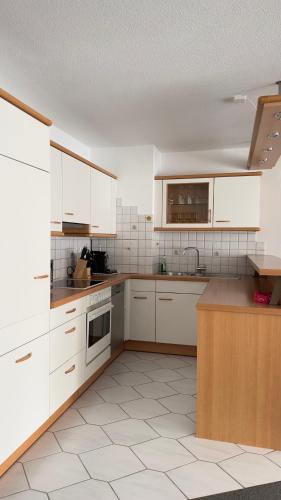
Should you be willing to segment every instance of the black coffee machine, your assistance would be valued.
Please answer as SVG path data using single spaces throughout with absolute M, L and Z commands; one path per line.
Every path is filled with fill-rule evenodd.
M 108 256 L 107 252 L 103 251 L 91 251 L 91 273 L 94 274 L 104 273 L 108 273 L 108 266 L 107 268 L 108 262 Z

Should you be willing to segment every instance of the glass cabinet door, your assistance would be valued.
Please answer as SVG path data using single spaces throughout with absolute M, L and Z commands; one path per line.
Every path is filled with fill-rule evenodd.
M 169 227 L 208 227 L 212 225 L 213 184 L 213 179 L 205 179 L 194 179 L 186 180 L 182 179 L 176 180 L 164 181 L 164 188 L 163 190 L 164 226 Z

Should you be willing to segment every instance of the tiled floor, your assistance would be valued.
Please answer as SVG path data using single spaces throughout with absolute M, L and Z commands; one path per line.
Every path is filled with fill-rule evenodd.
M 196 413 L 196 360 L 192 358 L 145 353 L 124 352 L 88 390 L 20 459 L 0 480 L 0 497 L 12 500 L 147 500 L 177 500 L 197 498 L 213 494 L 281 480 L 281 452 L 228 443 L 224 443 L 198 439 L 194 436 Z

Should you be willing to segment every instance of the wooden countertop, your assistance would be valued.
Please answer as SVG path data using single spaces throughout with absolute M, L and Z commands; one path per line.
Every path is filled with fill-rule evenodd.
M 205 277 L 187 276 L 174 276 L 155 274 L 117 274 L 115 275 L 110 275 L 106 276 L 94 275 L 94 278 L 99 279 L 103 279 L 105 282 L 92 288 L 84 290 L 79 290 L 64 288 L 60 288 L 51 290 L 51 302 L 50 307 L 55 308 L 93 293 L 112 286 L 116 285 L 125 281 L 128 279 L 157 280 L 180 281 L 193 281 L 208 282 L 209 278 Z
M 281 276 L 281 258 L 271 255 L 247 255 L 250 263 L 258 273 L 259 275 L 266 276 Z
M 197 310 L 216 310 L 236 312 L 267 315 L 281 315 L 281 307 L 253 303 L 253 295 L 258 286 L 254 277 L 242 277 L 239 279 L 226 279 L 212 278 L 199 300 L 197 304 Z

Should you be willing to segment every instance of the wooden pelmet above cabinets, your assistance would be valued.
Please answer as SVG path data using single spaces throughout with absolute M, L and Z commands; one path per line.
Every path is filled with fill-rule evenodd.
M 84 236 L 114 237 L 116 233 L 116 188 L 117 180 L 116 176 L 65 148 L 51 141 L 51 234 L 54 236 L 74 235 L 72 236 Z
M 171 231 L 194 230 L 198 231 L 221 230 L 240 230 L 255 231 L 259 230 L 260 194 L 260 180 L 261 172 L 249 172 L 242 174 L 231 173 L 221 174 L 203 174 L 197 175 L 155 177 L 154 194 L 154 231 Z

